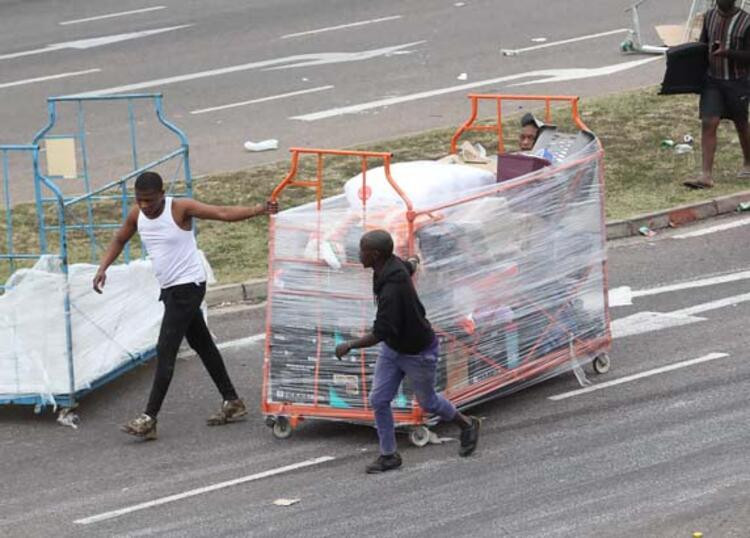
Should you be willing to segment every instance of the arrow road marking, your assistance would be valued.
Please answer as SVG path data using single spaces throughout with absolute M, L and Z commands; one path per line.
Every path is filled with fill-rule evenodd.
M 750 301 L 750 292 L 720 299 L 665 313 L 653 312 L 640 312 L 612 321 L 611 328 L 613 338 L 618 338 L 651 332 L 706 320 L 695 315 L 713 310 L 735 305 L 745 302 Z
M 284 68 L 332 64 L 361 61 L 383 56 L 387 56 L 424 43 L 426 41 L 419 41 L 405 44 L 376 49 L 347 53 L 315 53 L 296 55 L 273 59 L 253 62 L 209 70 L 180 75 L 87 92 L 73 95 L 77 97 L 85 97 L 106 95 L 140 90 L 155 87 L 162 87 L 169 84 L 257 69 L 264 68 Z
M 547 77 L 530 83 L 537 83 L 581 79 L 608 75 L 638 67 L 661 58 L 657 57 L 626 62 L 598 68 L 590 69 L 585 68 L 577 69 L 558 69 L 533 71 L 484 80 L 415 93 L 398 97 L 386 98 L 368 102 L 325 110 L 292 117 L 290 119 L 305 121 L 315 121 L 343 115 L 359 113 L 365 111 L 457 92 L 462 92 L 470 89 L 533 77 Z M 518 83 L 522 85 L 527 83 Z
M 26 56 L 46 53 L 60 50 L 69 49 L 83 50 L 115 43 L 149 36 L 193 26 L 191 24 L 149 30 L 112 35 L 52 44 L 43 48 L 2 55 L 0 55 L 0 60 L 11 59 Z

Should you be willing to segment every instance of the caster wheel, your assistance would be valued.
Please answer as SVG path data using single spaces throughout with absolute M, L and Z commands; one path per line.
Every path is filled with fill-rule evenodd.
M 272 416 L 267 416 L 265 419 L 265 425 L 270 428 L 273 428 L 276 423 L 276 419 Z
M 274 422 L 272 428 L 272 432 L 275 438 L 280 439 L 285 439 L 289 437 L 292 433 L 292 429 L 291 425 L 289 421 L 286 417 L 277 417 Z
M 620 47 L 621 51 L 625 53 L 634 51 L 634 45 L 632 41 L 630 40 L 624 40 L 620 45 Z
M 603 374 L 607 373 L 610 369 L 610 360 L 609 356 L 605 353 L 596 357 L 593 361 L 592 365 L 594 370 L 598 374 Z
M 425 426 L 418 426 L 410 431 L 409 438 L 411 443 L 417 447 L 422 447 L 426 446 L 429 442 L 430 438 L 430 433 L 429 429 Z

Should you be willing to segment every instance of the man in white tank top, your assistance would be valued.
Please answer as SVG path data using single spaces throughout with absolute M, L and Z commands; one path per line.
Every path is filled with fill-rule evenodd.
M 276 207 L 258 205 L 251 207 L 207 205 L 191 199 L 175 199 L 165 196 L 162 179 L 156 172 L 144 172 L 135 181 L 135 196 L 137 205 L 133 207 L 103 256 L 93 282 L 94 291 L 101 293 L 106 281 L 106 270 L 118 257 L 126 244 L 137 231 L 148 253 L 161 288 L 160 298 L 165 309 L 157 345 L 157 364 L 154 382 L 145 413 L 125 424 L 122 431 L 146 439 L 156 439 L 157 417 L 172 377 L 180 344 L 184 337 L 198 354 L 222 396 L 223 402 L 220 412 L 208 419 L 208 425 L 219 425 L 234 421 L 247 414 L 245 404 L 238 396 L 229 377 L 221 355 L 210 334 L 200 309 L 206 290 L 206 274 L 199 255 L 192 226 L 193 218 L 199 218 L 231 222 L 243 220 L 277 211 Z

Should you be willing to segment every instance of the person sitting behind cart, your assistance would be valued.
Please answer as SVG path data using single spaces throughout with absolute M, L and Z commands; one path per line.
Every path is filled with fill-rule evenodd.
M 544 123 L 536 118 L 533 113 L 528 112 L 520 119 L 521 129 L 519 133 L 519 151 L 530 151 L 532 150 L 537 139 L 540 131 Z
M 425 310 L 416 292 L 411 276 L 415 272 L 418 259 L 403 260 L 393 254 L 394 244 L 391 236 L 386 230 L 373 230 L 363 235 L 360 241 L 360 260 L 364 268 L 373 268 L 373 287 L 377 300 L 377 312 L 372 330 L 361 338 L 339 344 L 334 351 L 338 360 L 352 350 L 381 344 L 379 356 L 376 363 L 370 401 L 374 414 L 380 446 L 380 456 L 365 468 L 367 473 L 380 473 L 401 467 L 401 458 L 397 451 L 393 416 L 391 404 L 404 377 L 408 377 L 421 407 L 426 413 L 435 414 L 445 421 L 452 422 L 461 428 L 459 455 L 468 456 L 474 452 L 478 439 L 480 423 L 476 417 L 465 416 L 446 398 L 434 391 L 439 351 L 438 340 L 426 316 Z

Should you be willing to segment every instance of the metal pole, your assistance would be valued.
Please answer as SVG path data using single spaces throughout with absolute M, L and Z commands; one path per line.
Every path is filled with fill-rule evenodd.
M 7 150 L 3 150 L 2 153 L 3 184 L 5 205 L 6 221 L 6 236 L 7 254 L 10 255 L 9 261 L 11 275 L 15 270 L 15 262 L 13 256 L 13 226 L 11 200 L 10 196 L 8 154 Z
M 83 111 L 83 102 L 79 100 L 77 104 L 78 137 L 80 142 L 83 165 L 83 176 L 85 192 L 90 195 L 91 189 L 88 168 L 88 157 L 86 144 L 85 123 Z M 87 230 L 90 240 L 91 262 L 93 264 L 97 263 L 96 254 L 96 239 L 94 231 L 93 204 L 89 198 L 87 201 L 87 212 L 88 226 Z

